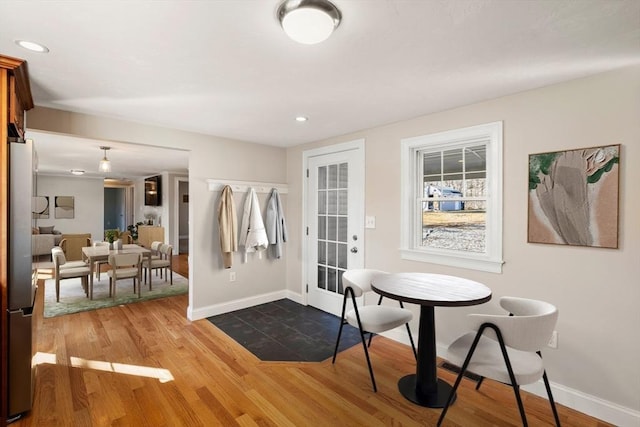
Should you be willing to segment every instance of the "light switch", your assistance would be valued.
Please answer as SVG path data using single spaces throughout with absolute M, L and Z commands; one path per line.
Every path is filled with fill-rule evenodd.
M 375 216 L 366 216 L 365 219 L 365 228 L 370 229 L 375 229 Z

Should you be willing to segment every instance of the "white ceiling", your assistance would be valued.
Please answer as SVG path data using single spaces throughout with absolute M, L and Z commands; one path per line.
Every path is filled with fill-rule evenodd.
M 640 0 L 539 0 L 333 0 L 344 16 L 341 25 L 326 42 L 312 46 L 298 44 L 287 38 L 275 17 L 279 0 L 155 1 L 0 1 L 0 53 L 28 60 L 35 105 L 124 119 L 241 140 L 284 147 L 322 139 L 630 65 L 640 63 Z M 48 45 L 49 54 L 34 54 L 13 44 L 19 38 Z M 307 123 L 296 123 L 297 114 L 310 117 Z M 97 149 L 91 164 L 98 162 L 100 153 Z

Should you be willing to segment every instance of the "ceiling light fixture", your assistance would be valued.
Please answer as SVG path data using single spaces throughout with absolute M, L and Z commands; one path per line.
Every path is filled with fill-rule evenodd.
M 339 25 L 342 17 L 341 13 L 337 7 L 328 0 L 286 0 L 280 4 L 277 10 L 277 16 L 284 31 L 290 38 L 299 43 L 306 44 L 316 44 L 326 40 Z
M 294 119 L 298 122 L 304 122 L 308 121 L 308 117 L 304 116 L 298 116 Z
M 49 49 L 45 46 L 41 44 L 34 42 L 22 40 L 15 40 L 15 43 L 23 48 L 34 52 L 43 53 L 48 53 Z
M 107 157 L 106 151 L 111 149 L 107 146 L 101 146 L 100 149 L 105 151 L 104 152 L 104 156 L 102 160 L 100 161 L 99 166 L 99 170 L 100 172 L 104 172 L 106 173 L 111 172 L 111 164 Z
M 75 175 L 79 176 L 84 174 L 85 172 L 84 170 L 76 169 L 71 169 L 70 172 L 74 175 Z

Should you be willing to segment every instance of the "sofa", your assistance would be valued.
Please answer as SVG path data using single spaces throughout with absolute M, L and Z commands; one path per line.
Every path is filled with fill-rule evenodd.
M 32 231 L 32 256 L 50 255 L 52 247 L 58 246 L 62 238 L 62 233 L 54 229 L 54 226 L 43 226 L 39 227 L 34 227 Z

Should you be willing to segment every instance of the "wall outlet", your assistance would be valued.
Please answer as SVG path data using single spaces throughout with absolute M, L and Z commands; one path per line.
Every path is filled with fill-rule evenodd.
M 558 348 L 558 333 L 557 331 L 553 331 L 552 335 L 548 343 L 548 347 L 556 349 Z
M 233 271 L 229 273 L 229 281 L 231 282 L 235 282 L 236 280 L 236 272 L 233 272 Z
M 375 229 L 376 228 L 375 221 L 375 216 L 366 216 L 365 219 L 365 228 L 371 229 Z

